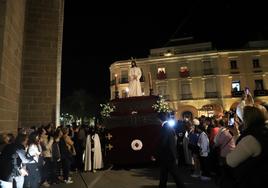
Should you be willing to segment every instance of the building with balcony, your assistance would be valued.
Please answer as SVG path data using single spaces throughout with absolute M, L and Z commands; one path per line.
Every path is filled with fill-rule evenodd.
M 164 48 L 150 49 L 150 55 L 146 58 L 136 59 L 137 65 L 142 69 L 143 75 L 141 81 L 141 85 L 144 95 L 149 95 L 150 90 L 149 85 L 149 74 L 151 74 L 152 80 L 152 87 L 154 95 L 162 95 L 170 102 L 170 106 L 175 110 L 177 119 L 186 116 L 190 116 L 194 117 L 202 115 L 211 116 L 236 107 L 242 96 L 246 87 L 250 90 L 256 102 L 260 103 L 268 101 L 268 41 L 257 41 L 249 42 L 243 49 L 231 50 L 215 50 L 210 42 L 202 43 L 186 43 L 189 38 L 177 39 L 178 45 L 170 46 Z M 123 98 L 128 96 L 128 70 L 130 66 L 130 60 L 115 61 L 110 67 L 111 83 L 110 89 L 111 93 L 111 99 L 115 98 L 115 75 L 118 76 L 117 82 L 119 97 Z

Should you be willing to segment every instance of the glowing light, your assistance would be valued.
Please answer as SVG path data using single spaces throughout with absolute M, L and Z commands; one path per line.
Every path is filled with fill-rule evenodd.
M 128 86 L 125 90 L 128 94 L 129 90 L 129 89 Z
M 170 51 L 172 50 L 166 50 L 168 51 L 164 53 L 164 56 L 169 57 L 167 56 L 172 56 L 174 54 Z
M 169 57 L 167 56 L 172 56 L 172 53 L 170 52 L 166 53 L 163 55 L 166 56 Z
M 175 123 L 175 120 L 174 119 L 170 119 L 169 121 L 168 119 L 168 124 L 169 126 L 174 127 Z

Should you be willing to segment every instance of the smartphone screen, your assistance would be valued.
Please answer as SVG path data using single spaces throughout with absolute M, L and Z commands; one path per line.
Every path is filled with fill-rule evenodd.
M 234 117 L 230 118 L 228 125 L 230 126 L 234 126 Z

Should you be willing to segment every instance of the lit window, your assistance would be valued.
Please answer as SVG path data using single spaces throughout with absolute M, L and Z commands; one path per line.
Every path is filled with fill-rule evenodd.
M 188 71 L 188 67 L 187 66 L 183 66 L 181 67 L 180 68 L 180 72 L 187 72 Z
M 233 92 L 238 91 L 240 91 L 241 87 L 240 86 L 240 81 L 232 81 L 232 90 Z
M 165 68 L 163 67 L 159 68 L 158 69 L 158 73 L 165 73 Z
M 170 49 L 168 50 L 164 53 L 164 56 L 172 56 L 173 54 Z
M 188 77 L 189 75 L 189 71 L 187 66 L 181 66 L 179 71 L 180 75 L 180 77 L 185 78 L 183 77 Z
M 162 79 L 166 79 L 166 72 L 164 67 L 160 67 L 162 68 L 158 68 L 157 79 L 161 79 L 160 80 Z

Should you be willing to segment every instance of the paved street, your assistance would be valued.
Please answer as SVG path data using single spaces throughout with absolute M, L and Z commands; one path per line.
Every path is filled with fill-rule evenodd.
M 89 172 L 80 174 L 76 173 L 72 175 L 74 182 L 73 184 L 61 184 L 50 186 L 53 188 L 69 188 L 73 187 L 80 188 L 135 188 L 156 188 L 158 185 L 158 175 L 159 169 L 156 167 L 140 167 L 142 168 L 137 168 L 123 169 L 123 168 L 103 170 L 104 171 L 98 171 L 95 173 Z M 208 182 L 203 182 L 198 179 L 190 177 L 190 172 L 186 168 L 182 168 L 182 176 L 187 188 L 217 188 L 213 180 Z M 171 177 L 168 185 L 169 188 L 175 188 L 176 186 Z

